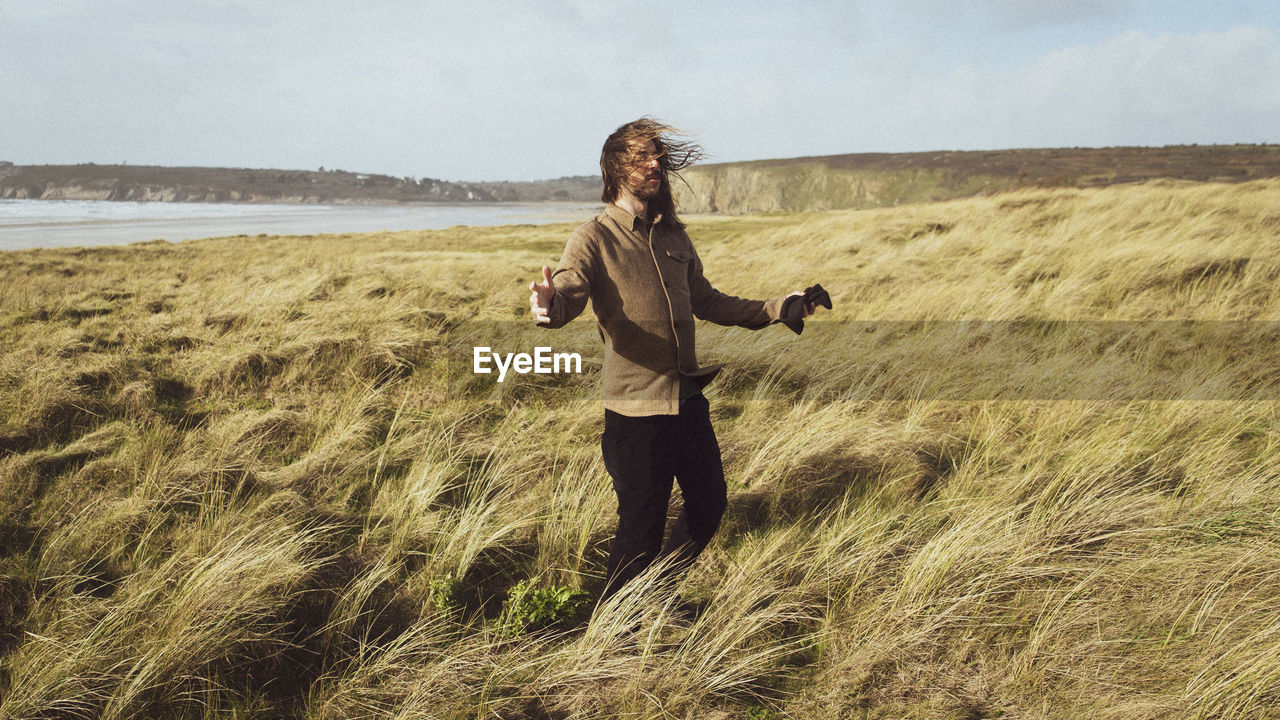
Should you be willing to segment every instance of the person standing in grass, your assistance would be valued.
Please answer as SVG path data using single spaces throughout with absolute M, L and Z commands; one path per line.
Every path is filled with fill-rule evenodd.
M 530 309 L 539 326 L 558 329 L 580 315 L 590 298 L 605 346 L 602 378 L 605 413 L 602 453 L 618 499 L 618 525 L 608 558 L 603 601 L 658 559 L 668 560 L 672 580 L 693 564 L 716 531 L 727 505 L 727 491 L 719 448 L 702 390 L 720 370 L 722 365 L 700 366 L 695 353 L 694 318 L 753 329 L 763 328 L 789 314 L 792 325 L 815 310 L 805 297 L 748 300 L 719 293 L 704 276 L 702 263 L 676 213 L 670 182 L 671 176 L 701 158 L 701 147 L 677 139 L 678 131 L 649 117 L 623 125 L 607 138 L 600 157 L 605 211 L 573 231 L 555 271 L 543 266 L 541 282 L 531 282 Z M 663 538 L 673 479 L 679 484 L 684 507 L 664 545 Z

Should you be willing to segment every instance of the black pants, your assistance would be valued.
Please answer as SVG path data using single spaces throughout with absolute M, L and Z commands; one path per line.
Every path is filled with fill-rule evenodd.
M 681 403 L 679 415 L 628 417 L 606 410 L 602 449 L 604 462 L 618 498 L 618 525 L 607 565 L 607 582 L 601 598 L 607 598 L 659 558 L 671 558 L 669 578 L 689 568 L 711 539 L 727 506 L 726 487 L 719 447 L 710 421 L 708 401 L 698 394 Z M 663 539 L 673 478 L 679 483 L 684 506 L 664 546 Z

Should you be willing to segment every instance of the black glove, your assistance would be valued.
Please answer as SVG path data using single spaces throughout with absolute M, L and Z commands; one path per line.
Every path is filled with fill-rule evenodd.
M 806 288 L 802 295 L 796 295 L 788 296 L 784 301 L 780 310 L 780 321 L 797 334 L 802 333 L 804 324 L 804 309 L 810 304 L 832 309 L 832 304 L 829 293 L 818 283 Z

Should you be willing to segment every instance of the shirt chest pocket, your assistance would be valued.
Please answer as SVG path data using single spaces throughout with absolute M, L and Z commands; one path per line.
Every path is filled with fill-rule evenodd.
M 665 258 L 663 271 L 664 283 L 668 289 L 677 291 L 687 296 L 689 289 L 689 276 L 694 256 L 690 251 L 678 249 L 664 250 Z

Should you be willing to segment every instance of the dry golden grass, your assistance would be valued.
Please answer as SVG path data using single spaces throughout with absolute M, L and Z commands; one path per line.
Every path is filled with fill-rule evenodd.
M 527 283 L 559 254 L 569 226 L 534 226 L 346 236 L 227 238 L 113 248 L 24 251 L 0 259 L 0 717 L 625 718 L 1235 718 L 1280 717 L 1280 453 L 1271 323 L 1280 320 L 1280 181 L 1229 186 L 1161 182 L 1099 190 L 1045 190 L 883 210 L 697 219 L 690 228 L 714 284 L 741 296 L 768 297 L 821 281 L 837 306 L 801 334 L 700 327 L 701 359 L 730 363 L 709 391 L 732 490 L 722 531 L 680 589 L 707 609 L 692 622 L 642 580 L 579 625 L 514 634 L 495 625 L 508 590 L 520 581 L 598 591 L 613 520 L 613 496 L 599 457 L 598 343 L 590 317 L 550 334 L 527 320 Z M 583 377 L 471 375 L 471 346 L 527 352 L 540 343 L 585 355 Z M 1170 335 L 1161 320 L 1190 321 L 1191 336 Z

